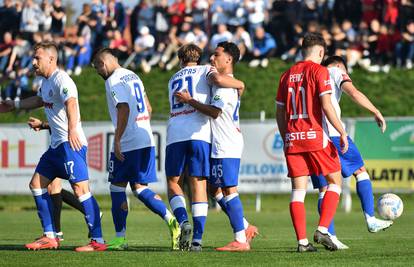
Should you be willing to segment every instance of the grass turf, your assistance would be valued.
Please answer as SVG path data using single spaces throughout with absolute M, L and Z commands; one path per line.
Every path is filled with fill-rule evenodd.
M 380 265 L 401 266 L 410 266 L 414 261 L 414 232 L 412 227 L 414 195 L 401 195 L 405 205 L 403 214 L 389 230 L 374 234 L 368 233 L 360 208 L 359 202 L 354 194 L 353 198 L 354 202 L 352 213 L 346 214 L 340 210 L 335 218 L 338 237 L 351 248 L 345 251 L 329 252 L 318 246 L 318 253 L 302 254 L 295 253 L 296 243 L 288 209 L 289 195 L 267 195 L 262 197 L 263 211 L 259 213 L 254 212 L 254 196 L 242 196 L 248 220 L 259 227 L 261 235 L 252 242 L 252 251 L 247 253 L 215 253 L 214 248 L 225 244 L 233 238 L 227 218 L 221 211 L 209 210 L 204 239 L 203 253 L 173 252 L 169 250 L 170 241 L 167 227 L 161 219 L 148 211 L 131 196 L 131 209 L 128 219 L 127 237 L 130 247 L 129 251 L 117 252 L 77 253 L 73 251 L 74 247 L 85 244 L 87 240 L 87 229 L 80 213 L 71 209 L 64 209 L 62 213 L 62 227 L 65 239 L 58 251 L 26 251 L 23 245 L 38 236 L 41 230 L 37 215 L 30 197 L 0 196 L 0 202 L 3 209 L 0 213 L 0 266 L 113 266 L 188 266 L 192 265 L 205 266 L 265 266 L 297 266 L 301 265 L 314 266 L 376 266 Z M 97 199 L 104 211 L 103 224 L 104 236 L 108 240 L 114 236 L 109 196 L 102 196 Z M 318 218 L 316 212 L 316 194 L 309 194 L 307 198 L 308 238 L 311 239 Z

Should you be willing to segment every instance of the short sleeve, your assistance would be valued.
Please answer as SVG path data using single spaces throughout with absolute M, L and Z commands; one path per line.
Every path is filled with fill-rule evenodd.
M 342 70 L 338 68 L 332 68 L 334 69 L 330 70 L 330 75 L 335 84 L 335 85 L 337 88 L 341 88 L 342 84 L 346 82 L 352 82 L 352 81 L 348 74 Z
M 328 93 L 332 93 L 332 91 L 330 77 L 328 69 L 325 67 L 320 66 L 317 71 L 316 76 L 315 84 L 316 86 L 316 93 L 320 96 L 321 96 Z
M 62 76 L 62 79 L 60 80 L 59 89 L 59 94 L 62 101 L 64 104 L 70 98 L 78 98 L 78 93 L 77 88 L 75 84 L 72 79 L 68 76 Z
M 211 105 L 221 110 L 223 110 L 226 105 L 226 98 L 227 92 L 231 93 L 231 90 L 227 89 L 217 89 L 211 99 Z
M 285 106 L 286 96 L 286 87 L 285 87 L 283 82 L 284 78 L 284 75 L 282 75 L 279 82 L 279 86 L 277 91 L 276 102 L 279 105 Z
M 205 74 L 207 78 L 214 73 L 217 73 L 217 69 L 214 67 L 210 65 L 206 65 L 205 67 L 206 71 L 205 69 Z
M 121 83 L 117 83 L 119 84 L 113 85 L 110 89 L 110 95 L 113 102 L 114 106 L 116 106 L 120 103 L 128 103 L 129 98 L 128 91 L 127 91 L 125 86 Z

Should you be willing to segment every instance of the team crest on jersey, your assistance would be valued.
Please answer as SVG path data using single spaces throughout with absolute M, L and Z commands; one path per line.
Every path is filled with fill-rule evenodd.
M 112 96 L 115 97 L 116 93 L 115 95 L 115 91 L 111 91 Z
M 219 95 L 215 95 L 213 99 L 213 100 L 217 101 L 221 99 Z
M 53 95 L 53 91 L 51 89 L 48 94 L 49 94 L 49 97 L 52 97 Z
M 68 89 L 67 88 L 63 88 L 63 92 L 66 96 L 68 92 Z

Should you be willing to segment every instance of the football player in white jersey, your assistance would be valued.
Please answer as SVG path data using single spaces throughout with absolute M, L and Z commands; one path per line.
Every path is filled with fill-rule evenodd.
M 177 101 L 173 93 L 185 90 L 195 99 L 201 103 L 208 104 L 210 100 L 210 84 L 230 88 L 244 89 L 244 83 L 226 75 L 218 74 L 213 67 L 198 65 L 202 55 L 202 50 L 194 44 L 187 44 L 179 49 L 178 54 L 182 68 L 171 77 L 169 84 L 170 118 L 168 122 L 165 167 L 168 184 L 168 191 L 171 207 L 181 227 L 180 248 L 184 250 L 201 251 L 201 245 L 208 208 L 206 185 L 206 178 L 210 176 L 210 154 L 211 132 L 209 117 L 201 113 L 189 105 Z M 185 201 L 182 190 L 180 177 L 186 168 L 188 169 L 192 194 L 192 212 L 194 228 L 192 240 L 190 247 L 191 226 L 188 220 Z
M 33 109 L 44 106 L 51 131 L 51 143 L 49 148 L 42 156 L 37 166 L 34 174 L 30 182 L 30 188 L 34 197 L 44 232 L 44 236 L 32 243 L 26 244 L 26 248 L 36 250 L 52 248 L 58 248 L 59 244 L 56 235 L 52 217 L 53 206 L 47 188 L 50 183 L 57 177 L 69 180 L 75 193 L 85 210 L 85 218 L 92 238 L 89 244 L 75 249 L 77 251 L 101 251 L 107 249 L 102 236 L 99 206 L 89 190 L 87 162 L 86 163 L 87 142 L 81 126 L 77 89 L 75 84 L 68 74 L 57 68 L 58 50 L 54 43 L 43 42 L 34 46 L 33 65 L 36 75 L 43 77 L 42 85 L 37 95 L 20 101 L 7 101 L 3 103 L 13 109 Z
M 348 135 L 349 149 L 345 154 L 339 153 L 339 157 L 341 162 L 341 171 L 343 177 L 348 177 L 354 175 L 357 181 L 356 186 L 358 195 L 360 199 L 363 212 L 367 223 L 368 231 L 373 233 L 384 230 L 392 225 L 392 221 L 381 220 L 376 218 L 374 212 L 374 199 L 372 190 L 372 186 L 369 175 L 365 169 L 362 157 L 356 146 Z M 382 132 L 386 130 L 386 123 L 381 113 L 371 102 L 368 98 L 353 85 L 352 81 L 347 72 L 346 63 L 342 57 L 336 56 L 331 56 L 324 61 L 323 65 L 327 66 L 329 71 L 333 91 L 332 96 L 332 103 L 339 119 L 341 112 L 339 103 L 343 91 L 350 96 L 353 101 L 373 114 L 376 121 Z M 320 210 L 321 203 L 325 193 L 327 184 L 324 176 L 311 176 L 314 187 L 319 189 L 320 193 L 319 192 L 318 210 Z M 339 138 L 339 134 L 331 124 L 327 121 L 329 136 L 336 147 L 340 151 Z M 337 239 L 333 220 L 328 230 L 332 237 L 333 242 L 337 245 L 338 249 L 345 249 L 349 248 Z
M 168 225 L 172 239 L 172 250 L 179 250 L 180 227 L 175 218 L 158 195 L 149 188 L 148 184 L 157 181 L 155 165 L 155 146 L 150 121 L 150 107 L 143 83 L 135 73 L 120 66 L 117 59 L 109 48 L 105 48 L 98 51 L 93 62 L 97 72 L 105 81 L 106 93 L 109 112 L 115 131 L 113 150 L 109 164 L 109 176 L 112 205 L 112 213 L 117 237 L 108 244 L 108 249 L 122 250 L 127 248 L 127 243 L 125 238 L 126 222 L 128 211 L 126 192 L 128 182 L 135 197 L 142 201 L 149 209 L 160 216 Z
M 211 120 L 212 136 L 211 163 L 211 174 L 209 183 L 222 189 L 225 199 L 226 211 L 233 229 L 235 240 L 223 247 L 217 248 L 218 251 L 246 251 L 250 250 L 250 245 L 247 241 L 243 219 L 243 208 L 237 190 L 239 169 L 243 146 L 243 137 L 239 125 L 239 110 L 240 104 L 239 95 L 237 89 L 220 88 L 219 86 L 213 86 L 211 102 L 210 104 L 203 103 L 194 98 L 186 91 L 176 92 L 175 95 L 181 103 L 187 104 L 213 119 Z M 211 58 L 212 65 L 216 68 L 218 72 L 229 76 L 233 76 L 233 66 L 239 60 L 240 54 L 238 47 L 234 43 L 228 42 L 222 42 L 217 45 L 214 53 Z

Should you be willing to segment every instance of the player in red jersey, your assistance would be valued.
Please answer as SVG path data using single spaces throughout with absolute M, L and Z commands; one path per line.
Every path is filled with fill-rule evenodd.
M 297 63 L 281 76 L 276 100 L 277 104 L 276 118 L 280 133 L 284 138 L 284 148 L 288 170 L 288 174 L 292 182 L 292 193 L 290 207 L 290 211 L 298 242 L 298 252 L 317 251 L 306 237 L 306 220 L 304 203 L 309 175 L 316 173 L 325 175 L 329 185 L 322 203 L 322 209 L 318 227 L 314 235 L 314 241 L 323 245 L 330 250 L 337 250 L 336 245 L 332 242 L 327 229 L 336 211 L 341 191 L 341 182 L 340 163 L 337 151 L 327 135 L 325 116 L 337 130 L 340 134 L 342 153 L 346 153 L 348 146 L 347 135 L 335 113 L 331 100 L 331 89 L 328 69 L 320 65 L 323 59 L 326 45 L 321 34 L 317 33 L 309 33 L 303 38 L 302 49 L 303 61 Z

